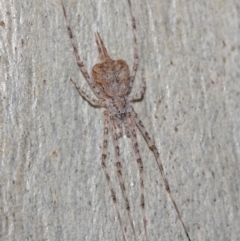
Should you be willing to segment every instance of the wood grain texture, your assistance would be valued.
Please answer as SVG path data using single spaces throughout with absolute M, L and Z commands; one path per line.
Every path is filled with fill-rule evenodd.
M 52 0 L 16 1 L 0 1 L 0 164 L 0 214 L 1 218 L 0 239 L 6 241 L 30 240 L 73 241 L 77 240 L 96 241 L 121 241 L 122 237 L 115 211 L 100 162 L 103 133 L 103 111 L 90 106 L 79 95 L 70 80 L 70 76 L 91 93 L 78 68 L 67 33 L 60 1 Z M 240 33 L 240 4 L 235 0 L 163 1 L 156 0 L 142 1 L 132 0 L 134 15 L 136 19 L 140 61 L 134 91 L 141 85 L 141 69 L 144 68 L 147 85 L 146 95 L 143 100 L 134 106 L 160 152 L 170 185 L 192 240 L 196 241 L 209 240 L 227 241 L 240 240 L 239 218 L 240 144 Z M 131 67 L 133 62 L 133 44 L 130 16 L 127 1 L 70 0 L 64 2 L 78 47 L 88 70 L 97 62 L 97 50 L 93 32 L 100 31 L 111 57 L 124 59 Z M 174 209 L 164 189 L 162 180 L 152 155 L 139 135 L 143 160 L 149 240 L 186 240 L 185 236 Z M 120 142 L 123 153 L 123 172 L 137 233 L 139 240 L 144 240 L 140 203 L 140 187 L 137 168 L 129 140 L 125 138 Z M 112 147 L 108 161 L 108 168 L 120 199 L 121 195 L 115 170 Z M 130 231 L 130 226 L 122 199 L 120 206 L 124 224 Z

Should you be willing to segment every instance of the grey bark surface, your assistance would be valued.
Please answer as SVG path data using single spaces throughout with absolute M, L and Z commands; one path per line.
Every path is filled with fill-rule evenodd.
M 0 7 L 0 171 L 0 240 L 8 241 L 31 240 L 67 241 L 84 240 L 89 241 L 122 240 L 122 235 L 108 187 L 101 166 L 101 150 L 103 134 L 103 110 L 94 108 L 81 98 L 69 79 L 73 77 L 87 92 L 92 93 L 77 66 L 66 28 L 60 2 L 56 0 L 12 1 L 0 1 Z M 164 167 L 174 196 L 189 232 L 192 241 L 211 240 L 225 241 L 240 240 L 240 197 L 239 193 L 240 173 L 240 34 L 240 1 L 228 0 L 170 1 L 156 0 L 140 1 L 132 0 L 133 11 L 137 24 L 138 45 L 140 62 L 133 92 L 141 85 L 141 69 L 144 69 L 147 85 L 146 94 L 141 102 L 135 103 L 134 107 L 160 152 Z M 93 32 L 99 31 L 113 59 L 125 59 L 131 68 L 133 61 L 133 42 L 130 17 L 127 1 L 70 0 L 64 2 L 80 53 L 89 71 L 98 60 L 97 50 Z M 144 166 L 144 174 L 149 240 L 187 240 L 175 211 L 164 189 L 163 182 L 153 156 L 142 137 L 138 135 Z M 138 170 L 129 139 L 123 137 L 121 141 L 123 172 L 139 241 L 144 239 L 140 202 Z M 133 238 L 116 175 L 112 146 L 109 151 L 108 166 L 120 206 L 122 219 L 127 231 L 129 240 Z

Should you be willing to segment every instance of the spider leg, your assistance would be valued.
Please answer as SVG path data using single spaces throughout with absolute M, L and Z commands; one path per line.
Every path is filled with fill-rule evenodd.
M 98 98 L 102 99 L 101 93 L 97 90 L 93 79 L 92 79 L 88 73 L 87 69 L 86 69 L 82 60 L 78 52 L 77 46 L 73 37 L 72 29 L 71 28 L 69 22 L 64 5 L 62 1 L 61 2 L 63 10 L 65 20 L 68 32 L 69 37 L 72 45 L 77 62 L 78 65 L 82 74 L 90 87 L 94 93 Z
M 132 118 L 138 128 L 145 140 L 149 148 L 153 153 L 154 155 L 161 174 L 164 182 L 165 188 L 172 202 L 175 209 L 180 220 L 186 235 L 188 239 L 188 241 L 191 241 L 190 237 L 187 230 L 182 218 L 182 217 L 178 208 L 175 200 L 170 189 L 169 183 L 167 179 L 166 175 L 164 171 L 162 163 L 160 159 L 160 155 L 156 147 L 146 130 L 134 109 L 132 107 L 131 116 Z
M 138 145 L 135 127 L 135 125 L 131 117 L 128 117 L 128 123 L 126 123 L 125 124 L 126 128 L 128 129 L 133 146 L 133 148 L 138 166 L 140 179 L 141 197 L 141 203 L 143 220 L 144 228 L 145 235 L 146 241 L 148 240 L 147 229 L 147 223 L 145 211 L 145 203 L 144 192 L 144 188 L 143 169 L 143 164 L 142 159 L 140 155 L 139 145 Z M 127 127 L 126 124 L 128 125 Z
M 97 99 L 95 99 L 91 97 L 83 90 L 78 85 L 71 77 L 70 79 L 72 83 L 73 83 L 75 87 L 78 91 L 81 97 L 85 99 L 90 104 L 97 107 L 104 107 L 104 106 L 103 102 Z
M 122 121 L 119 121 L 119 119 L 115 119 L 117 120 L 113 123 L 116 125 L 116 131 L 118 140 L 119 139 L 123 136 L 123 128 Z
M 142 99 L 146 89 L 146 83 L 143 69 L 142 72 L 142 84 L 140 88 L 139 92 L 131 96 L 129 96 L 129 100 L 130 102 L 139 101 L 141 99 Z
M 126 208 L 130 222 L 133 232 L 134 236 L 134 240 L 137 241 L 135 230 L 133 222 L 133 218 L 131 214 L 130 206 L 128 197 L 127 196 L 126 190 L 124 182 L 122 175 L 122 167 L 120 157 L 120 151 L 118 139 L 117 129 L 116 124 L 114 119 L 111 119 L 111 130 L 113 138 L 115 152 L 117 161 L 116 162 L 117 174 L 120 186 L 123 196 L 125 202 Z
M 118 201 L 117 203 L 116 193 L 114 189 L 113 190 L 113 185 L 108 172 L 107 169 L 106 163 L 107 153 L 108 142 L 109 132 L 108 125 L 109 127 L 109 118 L 107 113 L 105 110 L 104 115 L 104 137 L 102 151 L 102 163 L 101 161 L 102 168 L 104 172 L 111 194 L 112 198 L 115 208 L 120 225 L 123 237 L 123 240 L 126 241 L 125 233 L 120 215 Z
M 133 83 L 135 79 L 137 69 L 138 65 L 138 46 L 137 41 L 136 26 L 136 22 L 132 12 L 132 8 L 131 1 L 129 0 L 128 1 L 130 12 L 131 17 L 132 21 L 133 41 L 134 39 L 134 62 L 131 75 L 130 78 L 131 82 L 130 80 L 130 90 L 131 90 Z

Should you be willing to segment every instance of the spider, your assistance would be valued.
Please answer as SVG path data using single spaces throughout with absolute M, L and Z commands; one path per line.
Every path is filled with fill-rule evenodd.
M 175 209 L 180 220 L 188 241 L 191 241 L 190 237 L 186 228 L 179 210 L 171 192 L 168 181 L 161 162 L 159 153 L 156 147 L 131 104 L 133 102 L 142 99 L 146 89 L 146 81 L 142 70 L 142 79 L 143 83 L 138 93 L 131 95 L 132 88 L 135 78 L 138 66 L 138 49 L 136 33 L 136 25 L 132 10 L 131 1 L 128 0 L 132 24 L 134 48 L 134 63 L 131 71 L 125 61 L 120 59 L 114 60 L 110 57 L 99 33 L 95 33 L 95 37 L 99 55 L 100 62 L 96 64 L 92 67 L 92 78 L 88 73 L 78 52 L 76 45 L 63 2 L 61 2 L 68 32 L 77 62 L 81 72 L 97 99 L 91 97 L 79 87 L 75 80 L 70 79 L 82 97 L 94 106 L 105 108 L 104 115 L 104 134 L 102 150 L 101 163 L 116 211 L 118 219 L 122 232 L 123 240 L 126 241 L 126 236 L 122 221 L 120 216 L 119 207 L 115 191 L 106 166 L 109 132 L 110 132 L 113 138 L 114 150 L 115 150 L 117 174 L 121 190 L 133 233 L 135 241 L 137 241 L 137 237 L 134 226 L 128 198 L 126 193 L 125 186 L 122 175 L 122 170 L 119 145 L 118 140 L 123 134 L 123 128 L 127 137 L 131 139 L 132 144 L 139 172 L 142 218 L 145 236 L 145 240 L 148 241 L 147 224 L 145 209 L 143 166 L 136 134 L 136 128 L 140 131 L 148 146 L 154 155 L 159 169 L 163 179 L 166 191 L 169 195 Z

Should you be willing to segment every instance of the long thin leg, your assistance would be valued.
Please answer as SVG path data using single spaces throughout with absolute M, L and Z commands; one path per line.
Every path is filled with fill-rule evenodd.
M 97 97 L 101 99 L 101 93 L 97 90 L 93 80 L 88 73 L 88 72 L 84 65 L 83 61 L 82 61 L 80 56 L 78 52 L 77 46 L 73 37 L 73 35 L 66 12 L 63 2 L 61 0 L 64 16 L 68 32 L 69 37 L 72 45 L 77 62 L 78 65 L 82 74 L 86 80 L 92 90 Z
M 118 138 L 116 124 L 114 121 L 114 119 L 111 120 L 111 129 L 113 138 L 114 146 L 116 157 L 117 160 L 116 161 L 117 174 L 119 181 L 119 182 L 123 196 L 125 202 L 126 208 L 130 222 L 133 232 L 134 236 L 134 240 L 137 241 L 133 220 L 131 213 L 129 202 L 126 191 L 125 186 L 122 175 L 122 167 L 120 157 L 120 150 L 118 140 Z
M 145 211 L 145 206 L 144 189 L 143 170 L 143 164 L 142 159 L 140 155 L 139 146 L 137 140 L 136 132 L 135 129 L 135 125 L 131 118 L 128 118 L 128 126 L 125 127 L 128 128 L 128 129 L 130 133 L 130 137 L 132 142 L 134 151 L 138 166 L 139 172 L 140 181 L 141 199 L 141 205 L 142 209 L 143 221 L 145 235 L 146 241 L 148 240 L 147 231 L 147 223 Z
M 72 83 L 73 83 L 75 87 L 78 91 L 80 95 L 81 96 L 92 105 L 98 107 L 104 107 L 103 102 L 97 99 L 95 99 L 89 96 L 86 92 L 81 89 L 76 82 L 77 81 L 74 81 L 71 77 L 70 79 Z
M 142 71 L 142 84 L 140 88 L 139 92 L 131 96 L 129 96 L 129 101 L 133 102 L 135 101 L 139 101 L 142 97 L 143 99 L 144 92 L 145 94 L 146 87 L 146 83 L 143 69 Z
M 136 22 L 132 12 L 132 7 L 131 2 L 132 1 L 128 0 L 129 7 L 132 21 L 132 26 L 134 42 L 134 62 L 132 71 L 131 76 L 131 84 L 130 86 L 131 88 L 135 79 L 137 69 L 138 65 L 138 47 L 136 33 Z
M 119 208 L 116 196 L 116 192 L 114 191 L 112 182 L 111 182 L 109 174 L 107 170 L 106 164 L 107 152 L 108 142 L 109 132 L 108 128 L 109 124 L 109 118 L 107 112 L 104 112 L 104 137 L 102 151 L 102 162 L 101 164 L 110 190 L 112 198 L 116 211 L 117 215 L 120 225 L 123 237 L 123 240 L 126 241 L 125 233 L 121 219 L 120 215 Z
M 155 157 L 156 161 L 162 176 L 164 182 L 165 188 L 170 197 L 171 200 L 177 213 L 180 220 L 184 229 L 186 235 L 189 241 L 191 241 L 188 232 L 186 228 L 179 210 L 171 192 L 169 184 L 160 159 L 160 155 L 156 147 L 146 130 L 141 121 L 138 117 L 136 112 L 135 112 L 133 108 L 132 109 L 131 115 L 133 119 L 133 120 L 140 131 L 150 149 L 153 153 Z

